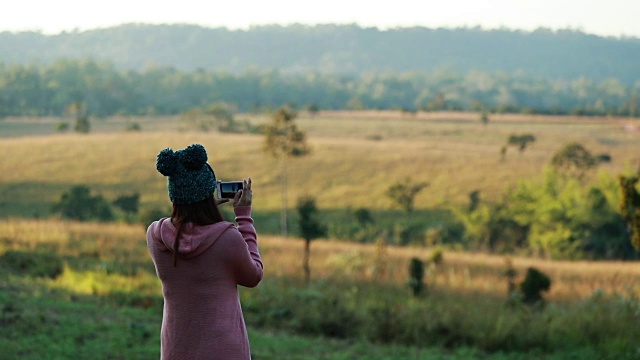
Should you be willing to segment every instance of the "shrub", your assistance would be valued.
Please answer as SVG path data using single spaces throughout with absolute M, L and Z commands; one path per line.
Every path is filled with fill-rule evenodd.
M 374 222 L 373 218 L 370 211 L 368 209 L 364 208 L 358 208 L 354 213 L 356 220 L 361 226 L 365 226 Z
M 134 214 L 138 212 L 139 208 L 139 203 L 140 195 L 139 193 L 135 193 L 131 195 L 120 195 L 117 199 L 113 201 L 113 204 L 124 211 L 125 213 L 130 214 Z
M 54 279 L 63 273 L 64 266 L 63 261 L 56 255 L 52 253 L 9 250 L 0 257 L 0 266 L 6 268 L 19 274 L 35 277 L 45 277 Z
M 535 268 L 529 267 L 527 271 L 525 278 L 520 284 L 519 287 L 522 297 L 523 302 L 530 305 L 540 305 L 544 303 L 544 300 L 541 293 L 550 289 L 551 283 L 551 279 L 546 275 Z
M 135 122 L 131 123 L 128 123 L 125 128 L 125 131 L 130 132 L 138 132 L 142 130 L 142 129 L 139 123 Z
M 69 130 L 69 123 L 65 122 L 58 122 L 55 128 L 57 132 L 65 132 Z
M 60 213 L 63 218 L 82 221 L 89 221 L 93 220 L 104 221 L 110 221 L 114 219 L 114 215 L 109 203 L 100 195 L 92 196 L 89 187 L 83 185 L 79 185 L 73 187 L 67 192 L 62 195 L 60 201 L 53 206 L 53 212 Z
M 412 291 L 413 295 L 417 297 L 421 295 L 425 287 L 423 281 L 425 270 L 424 262 L 419 259 L 414 257 L 411 260 L 409 267 L 409 279 L 408 284 Z

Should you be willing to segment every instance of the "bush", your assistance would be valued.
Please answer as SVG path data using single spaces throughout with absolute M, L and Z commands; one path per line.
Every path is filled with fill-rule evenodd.
M 9 250 L 0 257 L 0 266 L 21 275 L 25 275 L 35 277 L 45 277 L 54 279 L 62 274 L 64 266 L 63 261 L 56 255 L 51 253 L 22 251 L 14 250 Z
M 550 289 L 551 283 L 551 279 L 545 274 L 534 268 L 528 268 L 525 278 L 519 287 L 522 297 L 523 302 L 530 305 L 536 305 L 543 304 L 544 300 L 541 293 Z
M 121 209 L 128 214 L 134 214 L 138 212 L 139 208 L 139 203 L 140 193 L 135 193 L 131 195 L 123 195 L 118 197 L 113 203 L 116 206 Z
M 83 185 L 79 185 L 73 187 L 67 192 L 62 195 L 60 201 L 53 206 L 53 211 L 61 214 L 62 218 L 83 221 L 89 221 L 93 220 L 102 221 L 110 221 L 114 219 L 114 215 L 109 203 L 100 195 L 92 196 L 89 187 Z
M 69 123 L 65 122 L 58 122 L 55 128 L 57 132 L 65 132 L 69 130 Z
M 423 292 L 425 287 L 423 281 L 425 270 L 424 262 L 417 258 L 412 258 L 409 267 L 409 279 L 408 284 L 411 289 L 414 296 L 420 296 Z

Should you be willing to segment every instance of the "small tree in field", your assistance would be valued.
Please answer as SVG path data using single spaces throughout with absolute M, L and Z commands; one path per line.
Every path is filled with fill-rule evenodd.
M 58 202 L 53 207 L 53 211 L 59 213 L 63 218 L 82 221 L 89 221 L 93 220 L 104 221 L 110 221 L 114 219 L 113 213 L 109 203 L 100 195 L 93 196 L 89 187 L 82 185 L 78 185 L 73 187 L 67 192 L 63 194 Z
M 318 208 L 317 210 L 315 199 L 310 197 L 305 197 L 298 200 L 297 209 L 299 216 L 299 222 L 300 234 L 305 241 L 303 264 L 303 268 L 305 276 L 305 281 L 310 282 L 310 267 L 309 263 L 310 257 L 310 245 L 311 241 L 317 238 L 324 237 L 327 235 L 327 229 L 325 225 L 321 223 L 318 217 Z
M 67 109 L 67 113 L 71 115 L 74 120 L 74 131 L 81 133 L 89 133 L 91 129 L 91 125 L 90 123 L 89 116 L 86 111 L 84 104 L 78 102 L 70 105 Z
M 480 115 L 480 121 L 482 125 L 487 126 L 489 123 L 489 116 L 487 112 L 486 111 L 482 111 L 482 112 Z
M 411 289 L 414 296 L 418 297 L 423 293 L 425 286 L 423 281 L 425 273 L 425 265 L 423 261 L 419 259 L 414 257 L 411 261 L 409 265 L 409 279 L 408 284 Z
M 520 153 L 523 153 L 527 146 L 531 143 L 535 142 L 535 136 L 531 134 L 525 134 L 521 135 L 510 135 L 507 142 L 508 145 L 517 147 Z
M 554 155 L 551 160 L 551 165 L 556 169 L 565 174 L 576 176 L 579 180 L 583 178 L 587 171 L 593 168 L 598 164 L 598 160 L 582 145 L 574 142 L 566 145 L 556 153 Z
M 113 205 L 119 208 L 128 214 L 132 214 L 132 215 L 137 213 L 139 209 L 140 195 L 139 193 L 135 193 L 130 195 L 120 195 L 117 199 L 113 201 Z
M 619 176 L 619 184 L 622 196 L 620 200 L 619 209 L 620 213 L 627 223 L 629 231 L 631 234 L 631 242 L 634 248 L 638 251 L 640 251 L 640 194 L 637 189 L 636 186 L 640 179 L 639 177 L 635 176 L 626 177 L 624 176 Z
M 541 293 L 549 290 L 551 285 L 551 279 L 545 274 L 535 268 L 529 267 L 524 280 L 520 283 L 519 288 L 522 296 L 522 300 L 525 304 L 532 305 L 536 305 L 540 306 L 544 305 L 544 300 Z
M 264 145 L 265 150 L 275 158 L 281 161 L 282 165 L 281 171 L 282 181 L 282 200 L 281 223 L 281 231 L 282 235 L 287 236 L 288 232 L 287 219 L 287 208 L 288 204 L 287 197 L 287 160 L 292 157 L 300 157 L 308 154 L 311 151 L 306 142 L 306 134 L 298 128 L 295 122 L 296 114 L 290 107 L 281 107 L 272 114 L 270 123 L 264 127 L 265 140 Z
M 402 182 L 398 182 L 390 186 L 387 190 L 386 195 L 391 199 L 399 204 L 408 214 L 412 212 L 414 208 L 414 204 L 415 198 L 419 192 L 429 185 L 428 183 L 414 183 L 408 178 Z

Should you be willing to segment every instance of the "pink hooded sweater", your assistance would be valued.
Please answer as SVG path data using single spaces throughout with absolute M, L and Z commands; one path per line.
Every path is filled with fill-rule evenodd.
M 204 226 L 184 225 L 179 246 L 177 266 L 173 266 L 173 252 L 176 229 L 169 218 L 164 218 L 152 223 L 147 230 L 147 245 L 163 288 L 164 304 L 161 337 L 161 359 L 251 359 L 248 338 L 236 285 L 255 287 L 263 277 L 263 266 L 258 249 L 256 233 L 251 216 L 251 206 L 233 208 L 238 226 L 226 221 Z

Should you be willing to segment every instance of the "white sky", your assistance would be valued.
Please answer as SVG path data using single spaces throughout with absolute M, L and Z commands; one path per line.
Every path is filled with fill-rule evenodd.
M 104 0 L 99 2 L 88 0 L 0 0 L 0 31 L 15 31 L 34 30 L 53 35 L 62 31 L 81 30 L 108 27 L 126 23 L 189 23 L 212 27 L 247 28 L 252 25 L 301 23 L 306 24 L 331 23 L 351 23 L 382 28 L 405 26 L 443 27 L 480 26 L 486 29 L 505 27 L 511 29 L 533 30 L 539 27 L 545 27 L 553 29 L 570 28 L 605 36 L 627 36 L 640 37 L 640 0 L 394 0 L 390 1 L 364 0 L 322 0 L 318 1 L 292 0 L 184 0 L 167 2 L 160 0 Z

